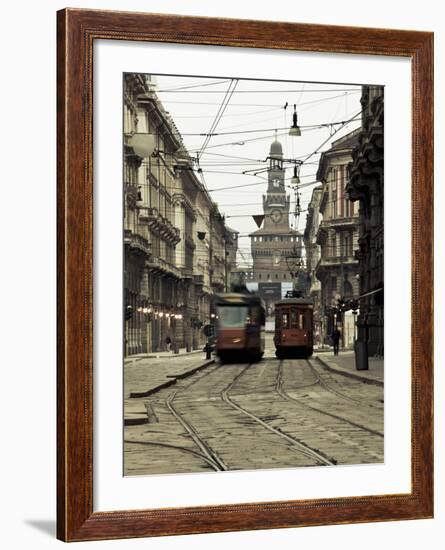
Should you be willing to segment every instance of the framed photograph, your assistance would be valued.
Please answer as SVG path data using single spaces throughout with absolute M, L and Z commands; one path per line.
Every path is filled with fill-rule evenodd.
M 433 248 L 433 33 L 422 32 L 70 9 L 58 11 L 58 538 L 64 541 L 92 540 L 426 518 L 433 517 Z

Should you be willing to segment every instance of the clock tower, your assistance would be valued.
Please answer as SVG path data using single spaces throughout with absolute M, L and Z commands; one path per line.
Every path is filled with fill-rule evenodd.
M 271 144 L 269 156 L 268 181 L 267 194 L 263 195 L 264 229 L 270 230 L 274 232 L 278 230 L 289 231 L 289 197 L 286 193 L 285 186 L 285 170 L 283 167 L 283 155 L 281 143 L 276 140 Z
M 302 238 L 300 233 L 294 229 L 290 228 L 289 220 L 290 204 L 290 196 L 286 193 L 285 180 L 285 168 L 283 164 L 283 151 L 281 143 L 275 139 L 270 146 L 268 174 L 268 181 L 266 193 L 262 198 L 264 221 L 263 227 L 250 234 L 251 242 L 251 251 L 253 259 L 253 279 L 259 283 L 272 283 L 293 282 L 287 263 L 286 258 L 297 251 L 301 256 Z

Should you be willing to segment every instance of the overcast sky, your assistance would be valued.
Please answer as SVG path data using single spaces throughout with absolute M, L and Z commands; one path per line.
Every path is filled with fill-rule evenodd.
M 239 79 L 237 83 L 228 79 L 208 78 L 196 76 L 170 76 L 156 75 L 157 93 L 165 108 L 171 115 L 189 152 L 194 156 L 201 153 L 199 164 L 202 169 L 205 182 L 214 201 L 218 204 L 220 212 L 226 215 L 226 224 L 240 232 L 240 252 L 246 263 L 250 263 L 250 239 L 246 236 L 257 228 L 251 214 L 262 214 L 262 197 L 267 187 L 267 171 L 253 177 L 253 170 L 264 170 L 268 164 L 265 160 L 269 153 L 270 145 L 275 138 L 275 129 L 283 148 L 284 158 L 305 160 L 300 171 L 301 185 L 310 184 L 301 188 L 302 211 L 297 229 L 304 230 L 307 205 L 314 187 L 320 152 L 329 149 L 330 143 L 358 127 L 360 123 L 360 117 L 344 126 L 331 124 L 349 120 L 360 112 L 360 86 L 348 84 L 325 84 L 291 81 L 264 81 Z M 291 137 L 288 133 L 292 123 L 293 104 L 297 105 L 298 123 L 301 128 L 302 137 Z M 209 132 L 221 107 L 228 102 L 214 132 L 221 135 L 213 135 L 201 152 L 206 137 L 201 135 Z M 292 189 L 287 188 L 292 197 L 290 223 L 294 224 L 294 205 Z M 286 178 L 288 185 L 293 174 L 293 168 L 288 164 Z M 251 170 L 247 175 L 242 172 Z

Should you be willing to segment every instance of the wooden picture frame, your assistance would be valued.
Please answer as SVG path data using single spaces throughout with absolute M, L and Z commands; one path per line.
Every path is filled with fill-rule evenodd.
M 433 33 L 423 32 L 316 25 L 70 9 L 58 11 L 58 102 L 58 383 L 57 427 L 58 431 L 58 474 L 57 537 L 63 541 L 90 540 L 275 528 L 425 518 L 433 516 L 433 241 Z M 104 512 L 93 512 L 93 181 L 92 145 L 93 115 L 93 42 L 98 39 L 265 48 L 301 51 L 399 56 L 411 59 L 412 71 L 412 384 L 411 470 L 412 488 L 411 493 L 399 494 L 179 508 Z

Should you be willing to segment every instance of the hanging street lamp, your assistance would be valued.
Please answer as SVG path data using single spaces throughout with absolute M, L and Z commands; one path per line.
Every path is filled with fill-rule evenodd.
M 291 184 L 295 185 L 299 185 L 300 183 L 300 179 L 298 173 L 298 167 L 296 164 L 294 167 L 294 173 L 291 179 Z
M 291 127 L 289 131 L 289 135 L 292 136 L 296 137 L 301 136 L 301 131 L 299 125 L 298 127 L 297 119 L 296 104 L 294 104 L 293 122 Z

